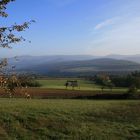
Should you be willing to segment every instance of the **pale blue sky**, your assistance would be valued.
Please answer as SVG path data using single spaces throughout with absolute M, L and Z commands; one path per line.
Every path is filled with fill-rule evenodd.
M 102 55 L 113 54 L 140 54 L 140 0 L 16 0 L 16 2 L 9 4 L 8 9 L 9 16 L 6 20 L 1 18 L 1 24 L 5 24 L 9 25 L 15 23 L 15 22 L 20 23 L 32 19 L 36 20 L 36 23 L 31 25 L 29 30 L 22 34 L 25 38 L 32 41 L 32 43 L 25 42 L 15 45 L 12 50 L 2 49 L 0 51 L 0 56 L 31 55 L 48 55 L 63 54 L 67 55 L 78 54 Z

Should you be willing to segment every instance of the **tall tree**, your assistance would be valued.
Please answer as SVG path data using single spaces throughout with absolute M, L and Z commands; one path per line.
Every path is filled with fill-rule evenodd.
M 12 44 L 18 43 L 22 41 L 26 41 L 25 40 L 22 36 L 18 36 L 17 37 L 16 32 L 22 32 L 29 28 L 29 26 L 32 22 L 36 22 L 33 20 L 32 20 L 28 22 L 23 22 L 25 23 L 18 25 L 20 24 L 16 24 L 16 23 L 10 26 L 6 26 L 0 27 L 0 47 L 5 48 L 12 48 Z M 8 82 L 10 81 L 12 86 L 14 85 L 19 85 L 17 84 L 18 82 L 15 75 L 13 75 L 9 78 L 8 78 L 4 76 L 3 75 L 3 68 L 4 68 L 8 65 L 7 60 L 8 59 L 2 59 L 4 60 L 0 60 L 0 73 L 1 77 L 0 79 L 1 79 L 0 83 L 2 84 L 0 85 L 10 89 L 7 90 L 11 92 L 15 90 L 13 87 L 12 88 L 8 86 L 9 84 Z M 0 17 L 3 18 L 7 18 L 9 16 L 7 12 L 6 13 L 7 7 L 7 5 L 10 3 L 16 1 L 14 0 L 1 0 L 0 3 Z

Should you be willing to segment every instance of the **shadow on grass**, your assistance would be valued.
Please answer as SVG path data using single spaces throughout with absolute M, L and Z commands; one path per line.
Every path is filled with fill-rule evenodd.
M 140 94 L 132 94 L 128 93 L 118 94 L 110 94 L 106 93 L 104 94 L 98 94 L 91 96 L 79 96 L 72 98 L 75 99 L 99 99 L 97 100 L 102 99 L 106 99 L 104 100 L 108 99 L 113 100 L 118 100 L 131 99 L 135 99 L 139 100 L 140 98 Z

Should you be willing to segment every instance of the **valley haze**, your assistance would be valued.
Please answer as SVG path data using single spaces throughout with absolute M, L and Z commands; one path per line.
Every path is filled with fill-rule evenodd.
M 13 66 L 14 65 L 16 66 L 15 70 L 19 72 L 27 72 L 39 74 L 43 75 L 58 76 L 69 76 L 73 75 L 77 76 L 82 75 L 93 74 L 97 72 L 126 72 L 124 71 L 129 72 L 135 71 L 140 69 L 140 55 L 119 55 L 116 54 L 112 55 L 102 56 L 82 55 L 56 55 L 36 56 L 28 56 L 30 55 L 20 56 L 16 57 L 8 58 L 9 66 Z

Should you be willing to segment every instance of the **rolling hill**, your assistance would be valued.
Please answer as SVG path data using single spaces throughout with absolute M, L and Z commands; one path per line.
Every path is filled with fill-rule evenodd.
M 16 65 L 16 71 L 23 72 L 29 72 L 44 75 L 52 75 L 56 76 L 63 75 L 85 75 L 98 72 L 128 72 L 138 70 L 140 70 L 140 64 L 138 63 L 126 60 L 121 60 L 109 58 L 95 58 L 97 57 L 92 58 L 92 56 L 86 56 L 83 58 L 82 56 L 76 57 L 73 56 L 72 58 L 69 56 L 57 56 L 53 57 L 34 57 L 24 57 L 23 56 L 22 61 L 17 61 L 15 64 L 11 58 L 9 62 L 11 66 L 12 64 Z
M 140 63 L 140 55 L 139 54 L 135 55 L 114 55 L 116 54 L 112 55 L 105 56 L 105 58 L 111 58 L 119 60 L 121 59 L 122 60 L 126 60 L 138 63 Z

